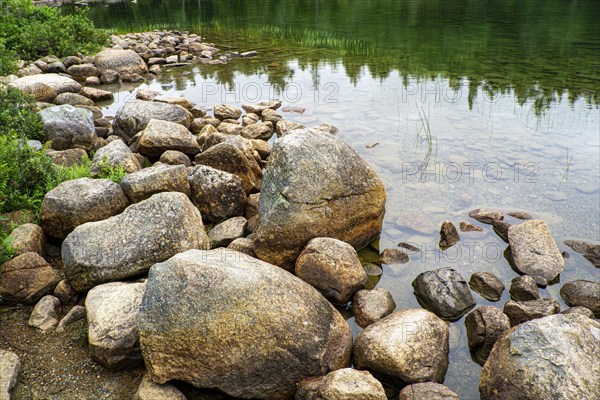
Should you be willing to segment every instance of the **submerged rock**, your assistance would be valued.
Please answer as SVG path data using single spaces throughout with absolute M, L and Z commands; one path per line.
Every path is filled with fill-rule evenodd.
M 574 240 L 565 240 L 564 243 L 578 253 L 581 254 L 597 268 L 600 268 L 600 243 L 596 243 Z
M 502 220 L 503 216 L 501 212 L 484 209 L 477 209 L 469 212 L 469 216 L 474 219 L 480 222 L 488 224 L 492 224 L 496 220 Z
M 423 305 L 442 318 L 448 320 L 457 320 L 475 306 L 475 302 L 470 292 L 469 287 L 464 279 L 456 270 L 449 268 L 444 268 L 436 270 L 429 271 L 419 274 L 412 283 L 417 298 Z
M 331 371 L 348 366 L 352 343 L 352 336 L 349 328 L 339 312 L 311 286 L 280 268 L 234 251 L 221 249 L 209 251 L 189 250 L 151 268 L 138 322 L 143 355 L 152 380 L 159 384 L 172 379 L 181 380 L 198 387 L 216 388 L 232 396 L 258 399 L 290 398 L 296 390 L 296 384 L 305 378 L 324 375 Z
M 409 262 L 409 257 L 407 253 L 401 249 L 395 248 L 387 248 L 382 251 L 380 259 L 381 263 L 390 265 L 393 264 L 401 264 Z
M 385 189 L 380 179 L 361 157 L 335 136 L 306 130 L 288 134 L 274 144 L 264 177 L 259 206 L 260 224 L 257 232 L 256 253 L 261 259 L 291 270 L 295 260 L 309 240 L 316 237 L 332 237 L 348 243 L 357 248 L 363 247 L 380 234 L 386 199 Z

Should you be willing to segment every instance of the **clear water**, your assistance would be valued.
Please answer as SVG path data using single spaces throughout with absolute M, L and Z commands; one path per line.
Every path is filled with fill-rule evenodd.
M 141 31 L 159 27 L 195 30 L 224 50 L 257 50 L 260 56 L 220 66 L 197 65 L 167 72 L 158 79 L 141 86 L 181 96 L 208 107 L 221 102 L 236 105 L 279 97 L 285 105 L 306 108 L 303 114 L 283 113 L 286 118 L 312 127 L 326 121 L 340 128 L 339 136 L 366 159 L 383 179 L 388 192 L 387 210 L 379 248 L 395 247 L 398 242 L 411 242 L 422 249 L 405 265 L 382 265 L 384 272 L 377 286 L 392 291 L 399 308 L 418 307 L 410 282 L 421 272 L 451 265 L 467 279 L 476 271 L 492 271 L 508 286 L 516 274 L 503 256 L 507 246 L 487 226 L 468 219 L 468 211 L 481 206 L 506 211 L 522 210 L 547 222 L 561 250 L 570 252 L 560 279 L 562 283 L 575 279 L 600 280 L 599 271 L 563 244 L 564 239 L 600 240 L 600 130 L 598 61 L 600 8 L 595 1 L 385 1 L 171 1 L 142 1 L 93 5 L 90 11 L 98 26 Z M 480 366 L 472 361 L 466 344 L 463 319 L 451 323 L 451 354 L 445 383 L 463 399 L 477 399 Z M 461 243 L 443 252 L 437 248 L 441 221 L 469 221 L 483 227 L 483 232 L 461 233 Z M 115 103 L 105 106 L 105 114 L 112 115 L 136 90 L 120 87 Z M 542 295 L 560 300 L 558 283 L 541 290 Z M 490 303 L 474 293 L 477 303 L 501 306 L 509 299 L 507 291 L 498 303 Z M 361 253 L 367 259 L 374 256 L 372 248 Z M 349 320 L 356 334 L 360 329 Z

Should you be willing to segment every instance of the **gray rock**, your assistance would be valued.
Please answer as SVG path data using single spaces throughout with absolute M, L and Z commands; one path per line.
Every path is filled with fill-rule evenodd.
M 242 110 L 235 107 L 223 104 L 214 106 L 214 117 L 222 121 L 222 120 L 229 119 L 237 120 L 242 114 Z
M 449 221 L 444 221 L 441 226 L 440 231 L 440 239 L 439 244 L 440 248 L 444 249 L 452 246 L 459 242 L 460 238 L 457 230 L 453 223 Z
M 578 315 L 554 315 L 520 324 L 497 341 L 481 373 L 479 390 L 482 400 L 499 399 L 569 399 L 596 400 L 600 391 L 600 381 L 597 376 L 600 369 L 600 322 Z
M 379 236 L 384 212 L 386 196 L 383 184 L 376 174 L 357 154 L 337 137 L 307 130 L 292 133 L 275 142 L 265 174 L 259 204 L 260 218 L 255 251 L 261 259 L 289 269 L 293 267 L 296 258 L 309 240 L 316 237 L 332 237 L 348 243 L 357 249 L 364 246 Z
M 382 384 L 367 371 L 360 371 L 350 368 L 344 368 L 332 372 L 321 378 L 310 378 L 300 383 L 295 398 L 297 400 L 387 400 Z
M 490 301 L 498 301 L 503 293 L 505 286 L 493 273 L 487 272 L 477 272 L 472 274 L 469 283 L 469 287 L 486 299 Z
M 580 306 L 588 308 L 595 314 L 600 314 L 600 283 L 598 282 L 583 280 L 576 280 L 564 284 L 560 290 L 560 295 L 567 304 L 571 306 Z
M 90 99 L 84 96 L 74 93 L 66 92 L 60 94 L 53 100 L 54 104 L 58 105 L 62 105 L 67 104 L 74 106 L 83 105 L 93 106 L 94 102 Z
M 518 301 L 522 301 L 535 300 L 540 298 L 539 291 L 535 279 L 527 275 L 523 275 L 512 279 L 511 284 L 509 291 L 512 299 Z
M 64 58 L 63 61 L 64 66 L 68 68 L 69 67 L 73 65 L 81 64 L 83 62 L 81 58 L 76 56 L 68 56 Z
M 589 318 L 595 318 L 594 313 L 589 309 L 585 307 L 577 306 L 576 307 L 572 307 L 565 310 L 560 313 L 563 314 L 577 314 L 582 315 Z
M 508 231 L 508 237 L 513 261 L 518 271 L 524 274 L 532 276 L 539 285 L 546 285 L 555 279 L 557 275 L 562 272 L 564 265 L 564 261 L 547 225 L 542 220 L 530 220 L 520 224 L 512 225 Z
M 425 382 L 423 383 L 418 383 L 407 386 L 400 391 L 398 400 L 459 400 L 458 395 L 442 384 L 431 382 Z
M 150 101 L 132 100 L 125 103 L 118 111 L 113 122 L 113 129 L 114 133 L 128 141 L 137 133 L 145 129 L 148 123 L 152 119 L 157 119 L 176 123 L 188 128 L 192 120 L 191 113 L 187 110 L 180 106 L 166 103 Z
M 560 311 L 560 304 L 555 300 L 551 298 L 541 298 L 541 299 L 525 301 L 517 301 L 509 300 L 505 305 L 503 311 L 509 318 L 512 326 L 514 326 L 535 319 L 559 313 Z
M 6 262 L 0 266 L 0 295 L 4 298 L 11 298 L 23 304 L 34 304 L 45 295 L 51 293 L 60 280 L 60 276 L 38 253 L 28 252 L 15 257 L 11 260 Z
M 21 363 L 19 357 L 14 353 L 1 349 L 0 350 L 0 399 L 9 400 L 12 398 L 12 391 L 18 381 L 18 377 L 21 371 Z
M 255 104 L 242 104 L 242 109 L 248 113 L 252 113 L 260 116 L 264 110 L 269 109 L 273 110 L 277 110 L 282 104 L 280 100 L 271 100 L 267 101 L 263 101 Z
M 145 362 L 154 383 L 163 383 L 171 379 L 182 380 L 198 387 L 216 388 L 232 396 L 247 398 L 290 398 L 296 390 L 296 383 L 310 376 L 320 376 L 334 370 L 348 366 L 352 343 L 351 331 L 341 315 L 312 287 L 282 269 L 234 251 L 220 249 L 209 251 L 187 251 L 151 268 L 138 322 L 140 337 Z M 291 308 L 295 312 L 280 312 Z
M 97 176 L 108 168 L 122 167 L 125 173 L 133 173 L 141 170 L 142 168 L 138 160 L 126 144 L 121 140 L 113 140 L 105 146 L 96 151 L 93 158 L 90 172 L 92 176 Z
M 326 123 L 322 123 L 312 128 L 318 130 L 331 134 L 336 134 L 339 130 L 336 126 Z
M 67 72 L 67 68 L 65 64 L 59 61 L 51 63 L 49 63 L 46 68 L 46 73 L 57 73 L 66 74 Z
M 186 167 L 182 165 L 161 165 L 148 168 L 125 176 L 120 185 L 132 204 L 149 198 L 156 193 L 165 192 L 180 192 L 190 196 L 190 186 L 188 180 L 188 175 Z
M 38 113 L 42 119 L 45 139 L 53 141 L 51 147 L 56 150 L 65 150 L 71 148 L 81 148 L 90 151 L 94 146 L 98 138 L 95 133 L 93 116 L 91 111 L 69 105 L 62 105 L 60 106 L 52 106 L 44 109 Z
M 576 240 L 565 240 L 564 243 L 575 251 L 581 254 L 597 268 L 600 268 L 600 243 L 595 243 Z
M 81 165 L 89 161 L 87 153 L 84 149 L 77 148 L 73 149 L 62 150 L 58 151 L 52 150 L 47 151 L 47 154 L 54 164 L 62 166 L 68 166 Z
M 226 220 L 216 225 L 208 232 L 208 236 L 211 241 L 212 248 L 223 247 L 227 247 L 234 239 L 242 238 L 245 234 L 247 226 L 247 219 L 241 216 L 237 216 Z
M 420 303 L 440 317 L 444 319 L 452 321 L 460 318 L 476 305 L 470 291 L 469 287 L 464 279 L 456 270 L 449 268 L 442 268 L 436 270 L 424 272 L 418 275 L 412 283 L 415 294 Z
M 75 290 L 81 292 L 89 289 L 98 284 L 128 278 L 145 273 L 153 264 L 163 261 L 180 252 L 193 248 L 204 249 L 209 248 L 210 242 L 205 232 L 200 213 L 183 193 L 168 192 L 157 194 L 148 199 L 130 206 L 121 214 L 106 220 L 85 224 L 78 227 L 64 240 L 62 247 L 62 255 L 67 277 Z
M 107 179 L 100 179 L 80 178 L 74 180 L 66 181 L 60 184 L 45 195 L 41 208 L 41 226 L 46 234 L 59 239 L 63 239 L 78 226 L 88 222 L 99 221 L 121 213 L 130 203 L 119 185 Z
M 143 59 L 133 50 L 118 50 L 108 49 L 96 54 L 93 60 L 94 65 L 102 71 L 110 70 L 115 71 L 122 75 L 140 74 L 144 74 L 148 72 L 147 66 Z
M 86 312 L 85 307 L 78 305 L 74 305 L 65 316 L 61 319 L 56 328 L 56 332 L 63 332 L 67 326 L 72 324 L 82 319 L 86 318 Z
M 138 152 L 144 156 L 153 157 L 158 157 L 167 150 L 175 150 L 180 151 L 186 154 L 194 155 L 200 153 L 200 148 L 194 135 L 188 129 L 181 125 L 176 123 L 157 119 L 151 119 L 139 137 L 136 143 Z
M 29 252 L 33 252 L 39 254 L 40 256 L 44 256 L 44 247 L 46 242 L 46 238 L 44 232 L 37 224 L 27 223 L 14 228 L 8 238 L 10 246 L 14 251 L 14 257 Z
M 469 212 L 469 216 L 474 219 L 480 222 L 488 224 L 492 224 L 496 220 L 503 220 L 503 215 L 501 212 L 484 209 L 477 209 Z
M 97 286 L 90 290 L 86 297 L 85 306 L 88 322 L 88 338 L 90 353 L 94 359 L 110 369 L 117 369 L 138 364 L 142 362 L 136 319 L 139 313 L 139 309 L 146 286 L 146 283 L 133 283 L 113 282 Z
M 62 75 L 51 73 L 46 74 L 41 74 L 22 77 L 11 82 L 8 86 L 16 88 L 28 93 L 36 93 L 37 91 L 36 87 L 43 89 L 44 87 L 48 87 L 57 95 L 66 92 L 78 93 L 81 88 L 80 84 L 71 78 Z
M 81 81 L 89 77 L 95 76 L 96 77 L 100 76 L 100 71 L 94 64 L 88 63 L 84 63 L 82 64 L 78 64 L 70 66 L 67 70 L 67 73 L 76 79 Z
M 422 309 L 407 309 L 395 312 L 365 328 L 356 338 L 353 349 L 354 366 L 358 369 L 367 369 L 380 379 L 393 384 L 401 385 L 426 381 L 442 382 L 448 366 L 449 330 L 447 324 L 432 313 Z
M 120 74 L 116 71 L 108 69 L 109 70 L 105 70 L 101 71 L 100 79 L 102 84 L 111 84 L 118 83 L 120 78 Z
M 153 382 L 146 373 L 143 378 L 132 400 L 186 400 L 186 397 L 176 388 L 170 384 L 166 384 L 160 385 Z
M 465 321 L 468 345 L 472 352 L 474 353 L 475 359 L 480 365 L 484 364 L 497 340 L 503 335 L 510 330 L 510 322 L 508 317 L 504 314 L 500 308 L 489 306 L 481 306 L 466 316 Z
M 46 295 L 40 299 L 34 308 L 29 318 L 28 325 L 36 328 L 45 331 L 55 328 L 59 322 L 60 308 L 60 303 L 59 299 L 51 295 Z
M 189 167 L 191 164 L 190 158 L 182 152 L 175 150 L 168 150 L 161 154 L 159 161 L 164 164 L 175 165 L 183 165 Z
M 331 238 L 314 238 L 308 242 L 295 263 L 295 275 L 314 287 L 329 300 L 336 304 L 346 304 L 351 300 L 355 292 L 365 288 L 367 277 L 356 252 L 352 246 L 342 241 Z
M 392 313 L 396 308 L 396 304 L 390 292 L 381 288 L 377 288 L 370 290 L 360 290 L 355 293 L 352 302 L 352 311 L 355 317 L 355 321 L 360 327 L 364 328 Z

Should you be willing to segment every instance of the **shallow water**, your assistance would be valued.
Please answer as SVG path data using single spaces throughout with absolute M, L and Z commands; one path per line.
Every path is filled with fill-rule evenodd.
M 384 272 L 377 286 L 391 290 L 399 308 L 418 307 L 410 282 L 421 272 L 446 266 L 455 268 L 467 279 L 476 271 L 491 271 L 502 279 L 507 288 L 516 274 L 503 256 L 507 246 L 488 226 L 469 219 L 468 211 L 482 206 L 507 211 L 522 210 L 547 222 L 561 251 L 570 252 L 560 282 L 579 279 L 599 280 L 599 270 L 561 243 L 568 238 L 600 241 L 600 115 L 598 107 L 599 82 L 597 57 L 600 41 L 595 21 L 600 20 L 600 12 L 593 1 L 495 2 L 495 9 L 482 9 L 478 2 L 354 1 L 343 2 L 299 1 L 150 1 L 138 0 L 138 4 L 122 3 L 92 6 L 91 14 L 99 25 L 144 30 L 163 24 L 197 31 L 222 49 L 257 50 L 260 55 L 253 59 L 238 59 L 225 66 L 198 65 L 165 72 L 158 80 L 140 86 L 184 97 L 209 107 L 221 102 L 236 105 L 279 97 L 285 105 L 306 108 L 304 114 L 282 113 L 286 119 L 313 126 L 326 121 L 340 128 L 339 136 L 366 159 L 383 179 L 388 193 L 387 210 L 379 248 L 394 247 L 399 242 L 411 242 L 421 248 L 407 264 L 383 266 Z M 477 399 L 480 367 L 470 359 L 462 320 L 451 323 L 451 354 L 445 383 L 463 399 Z M 468 221 L 483 227 L 483 232 L 461 233 L 461 243 L 443 252 L 437 248 L 441 221 Z M 122 87 L 113 104 L 105 106 L 105 114 L 112 115 L 136 92 Z M 560 300 L 560 283 L 541 289 L 542 295 Z M 506 290 L 500 302 L 490 303 L 474 293 L 477 303 L 501 306 L 510 298 Z M 350 321 L 355 333 L 360 330 Z

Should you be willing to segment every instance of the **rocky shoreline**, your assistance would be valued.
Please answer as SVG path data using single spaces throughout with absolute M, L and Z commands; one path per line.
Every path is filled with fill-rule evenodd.
M 381 179 L 359 155 L 335 135 L 337 128 L 325 123 L 310 128 L 284 119 L 278 99 L 237 107 L 220 103 L 209 109 L 183 98 L 141 90 L 113 116 L 104 116 L 96 103 L 112 100 L 112 93 L 95 87 L 102 83 L 135 82 L 158 75 L 161 68 L 196 62 L 218 64 L 253 53 L 218 55 L 219 49 L 186 32 L 154 32 L 113 36 L 113 47 L 92 57 L 46 58 L 25 66 L 5 83 L 37 97 L 49 156 L 57 165 L 75 165 L 88 158 L 96 175 L 101 168 L 120 167 L 127 173 L 120 183 L 94 177 L 65 181 L 45 195 L 39 224 L 25 223 L 13 229 L 10 238 L 16 257 L 0 266 L 0 296 L 33 307 L 27 323 L 36 334 L 62 336 L 73 326 L 83 323 L 90 357 L 109 371 L 145 371 L 134 394 L 135 399 L 187 398 L 175 385 L 180 381 L 197 388 L 215 390 L 235 398 L 337 400 L 459 398 L 443 383 L 449 363 L 449 322 L 465 317 L 468 345 L 476 362 L 483 365 L 480 387 L 481 399 L 528 398 L 560 398 L 595 399 L 600 391 L 600 344 L 599 340 L 600 282 L 577 280 L 561 284 L 560 295 L 572 308 L 563 310 L 554 298 L 540 298 L 538 287 L 556 284 L 565 264 L 547 224 L 524 214 L 506 213 L 520 222 L 507 224 L 503 211 L 476 209 L 456 228 L 450 220 L 441 223 L 439 248 L 451 248 L 464 236 L 488 227 L 509 244 L 512 266 L 520 275 L 510 282 L 511 299 L 502 306 L 476 306 L 475 295 L 496 303 L 508 284 L 489 272 L 479 271 L 466 280 L 457 269 L 430 267 L 411 282 L 422 309 L 398 306 L 389 290 L 367 288 L 368 277 L 382 272 L 362 262 L 356 252 L 380 236 L 387 195 Z M 27 349 L 0 350 L 0 398 L 9 398 L 22 373 L 20 357 L 27 357 Z M 405 264 L 418 248 L 402 242 L 398 248 L 382 250 L 380 263 Z M 567 244 L 599 267 L 600 244 L 572 241 Z M 340 308 L 348 308 L 363 330 L 354 338 Z

